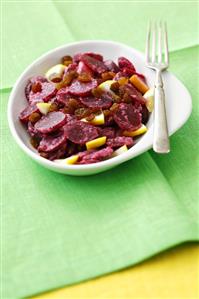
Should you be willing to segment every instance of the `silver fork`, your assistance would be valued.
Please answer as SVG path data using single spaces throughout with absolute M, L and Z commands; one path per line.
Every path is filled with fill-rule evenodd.
M 147 35 L 146 48 L 146 66 L 156 71 L 156 76 L 154 90 L 154 125 L 153 146 L 153 150 L 158 153 L 167 153 L 170 151 L 170 147 L 168 130 L 166 114 L 165 103 L 165 96 L 163 86 L 162 75 L 162 71 L 166 70 L 169 65 L 169 61 L 168 44 L 166 23 L 157 23 L 149 24 Z M 151 56 L 150 51 L 151 37 L 152 35 L 152 45 Z M 157 39 L 157 45 L 155 44 Z M 161 50 L 164 49 L 164 51 Z

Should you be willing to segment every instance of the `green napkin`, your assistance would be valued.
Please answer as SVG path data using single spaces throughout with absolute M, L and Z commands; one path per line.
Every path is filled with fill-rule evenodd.
M 5 89 L 1 90 L 2 121 L 1 134 L 3 175 L 2 180 L 2 250 L 3 257 L 2 298 L 20 298 L 88 279 L 132 265 L 144 260 L 161 251 L 185 241 L 198 240 L 197 173 L 195 167 L 197 163 L 197 142 L 198 114 L 196 108 L 198 97 L 197 75 L 198 71 L 198 46 L 192 46 L 197 43 L 194 26 L 196 5 L 163 3 L 157 7 L 157 3 L 126 3 L 126 9 L 122 8 L 124 4 L 90 3 L 78 4 L 70 2 L 55 4 L 62 16 L 61 18 L 51 2 L 45 2 L 45 7 L 38 2 L 25 5 L 12 3 L 6 11 L 12 26 L 11 16 L 19 16 L 21 10 L 21 28 L 25 23 L 28 27 L 23 36 L 23 49 L 16 37 L 13 41 L 10 36 L 19 36 L 18 29 L 13 25 L 6 38 L 6 52 L 10 55 L 5 55 L 4 68 L 9 59 L 14 63 L 12 71 L 7 66 L 6 77 L 2 86 L 9 87 L 24 67 L 41 52 L 56 46 L 63 40 L 67 39 L 94 38 L 108 38 L 123 41 L 138 48 L 143 48 L 145 29 L 145 25 L 137 30 L 137 24 L 141 24 L 140 18 L 146 20 L 154 8 L 156 13 L 168 9 L 172 4 L 172 15 L 178 17 L 178 21 L 173 28 L 173 36 L 180 36 L 172 45 L 176 52 L 171 53 L 171 70 L 188 86 L 193 98 L 193 112 L 187 124 L 171 138 L 172 153 L 165 156 L 159 156 L 150 151 L 105 173 L 88 177 L 74 177 L 57 174 L 39 166 L 21 151 L 11 136 L 8 127 L 6 113 L 9 91 Z M 182 27 L 184 18 L 178 14 L 180 8 L 188 10 L 194 21 L 189 25 Z M 46 45 L 35 44 L 27 45 L 31 35 L 46 38 Z M 45 24 L 61 24 L 62 28 L 56 28 L 57 33 L 45 33 Z M 124 16 L 112 19 L 109 27 L 105 21 L 112 15 L 122 11 Z M 35 12 L 29 18 L 31 23 L 27 25 L 26 11 Z M 178 32 L 178 27 L 184 28 L 184 33 Z M 176 51 L 186 45 L 190 48 Z M 94 10 L 93 5 L 100 5 L 98 9 Z M 99 26 L 86 27 L 92 23 Z M 183 44 L 183 36 L 187 42 Z M 93 14 L 95 10 L 96 23 Z M 126 26 L 131 24 L 131 30 Z M 31 24 L 33 29 L 31 34 Z

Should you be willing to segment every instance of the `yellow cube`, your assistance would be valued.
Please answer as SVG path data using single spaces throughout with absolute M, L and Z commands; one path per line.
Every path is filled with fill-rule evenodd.
M 70 164 L 68 165 L 75 164 L 78 160 L 79 156 L 78 155 L 75 155 L 71 156 L 65 159 L 65 164 Z
M 143 124 L 142 125 L 139 129 L 138 129 L 134 131 L 123 131 L 123 135 L 129 137 L 133 137 L 143 134 L 148 130 L 146 126 Z
M 126 145 L 124 145 L 122 146 L 113 152 L 112 157 L 114 157 L 118 156 L 127 151 L 128 151 L 128 149 Z
M 62 64 L 57 64 L 52 67 L 46 72 L 45 77 L 46 77 L 48 81 L 52 81 L 56 82 L 57 79 L 62 79 L 63 74 L 65 69 L 66 69 L 66 66 Z
M 99 147 L 105 144 L 106 142 L 107 137 L 105 136 L 101 137 L 100 137 L 93 140 L 87 142 L 86 145 L 87 150 L 94 149 Z
M 97 115 L 91 120 L 86 120 L 86 118 L 81 119 L 81 121 L 87 122 L 93 125 L 103 125 L 105 122 L 104 114 L 102 113 L 98 115 Z
M 69 157 L 64 159 L 57 159 L 53 161 L 55 162 L 63 165 L 67 165 L 65 164 L 70 165 L 75 164 L 78 160 L 79 156 L 77 155 L 73 155 Z
M 36 105 L 40 112 L 45 115 L 47 114 L 50 108 L 51 104 L 50 103 L 40 102 L 41 103 L 37 103 Z

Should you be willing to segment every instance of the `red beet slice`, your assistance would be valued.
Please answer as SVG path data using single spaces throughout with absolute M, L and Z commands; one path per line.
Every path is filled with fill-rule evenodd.
M 39 111 L 36 105 L 30 105 L 28 106 L 20 113 L 19 118 L 22 122 L 27 123 L 31 114 Z
M 121 146 L 125 145 L 129 147 L 131 147 L 133 144 L 133 139 L 131 137 L 119 136 L 114 138 L 109 138 L 106 143 L 109 146 L 115 148 L 121 147 Z
M 65 129 L 66 135 L 68 139 L 76 144 L 84 144 L 88 141 L 97 138 L 99 134 L 97 128 L 91 125 L 81 121 L 71 121 L 73 122 L 69 122 L 66 126 L 65 124 Z
M 142 116 L 142 123 L 145 124 L 146 124 L 149 118 L 149 112 L 146 106 L 144 105 L 143 104 L 141 112 Z
M 104 63 L 108 70 L 116 73 L 119 72 L 119 67 L 115 64 L 117 63 L 115 63 L 111 60 L 107 60 L 105 61 L 104 62 Z
M 113 151 L 114 150 L 110 147 L 107 147 L 100 150 L 98 150 L 91 152 L 90 153 L 89 150 L 87 155 L 86 153 L 80 161 L 79 164 L 87 164 L 99 162 L 110 157 L 112 155 Z
M 97 53 L 89 52 L 85 52 L 87 53 L 78 53 L 74 55 L 73 60 L 73 61 L 78 63 L 81 59 L 83 55 L 86 55 L 94 58 L 100 61 L 103 61 L 103 56 Z
M 55 96 L 57 92 L 57 89 L 56 89 L 54 84 L 53 83 L 46 82 L 42 83 L 41 84 L 42 90 L 39 92 L 34 93 L 32 90 L 29 95 L 29 100 L 31 104 L 34 104 L 40 102 L 47 102 Z
M 126 84 L 120 87 L 120 88 L 124 90 L 124 92 L 125 92 L 132 98 L 133 102 L 137 102 L 142 105 L 145 105 L 146 101 L 143 97 L 141 93 L 131 84 Z
M 38 151 L 49 152 L 55 151 L 56 150 L 61 147 L 65 142 L 66 144 L 66 136 L 64 130 L 61 131 L 55 134 L 43 137 L 39 144 Z
M 119 57 L 118 60 L 118 64 L 120 69 L 123 70 L 125 68 L 127 68 L 133 72 L 137 71 L 136 70 L 134 66 L 127 58 L 123 57 Z
M 74 80 L 70 86 L 69 85 L 68 91 L 71 95 L 80 96 L 85 96 L 90 94 L 91 90 L 97 87 L 97 80 L 93 79 L 92 81 L 85 83 L 81 82 L 77 80 Z
M 64 105 L 64 106 L 68 104 L 68 100 L 72 97 L 71 96 L 68 92 L 68 87 L 64 87 L 66 88 L 62 88 L 59 90 L 58 91 L 56 95 L 56 102 L 62 105 Z
M 81 98 L 80 99 L 81 102 L 86 106 L 92 108 L 105 108 L 103 109 L 109 108 L 112 104 L 113 100 L 112 97 L 107 94 L 102 94 L 100 98 L 95 98 L 97 97 L 92 96 Z
M 82 54 L 81 60 L 94 72 L 98 74 L 100 74 L 108 70 L 108 69 L 104 63 L 104 62 L 101 61 L 90 56 L 84 54 L 83 56 Z
M 77 68 L 77 73 L 79 74 L 86 73 L 92 75 L 93 73 L 91 69 L 82 61 L 80 61 Z
M 108 138 L 114 138 L 115 136 L 115 128 L 113 127 L 107 127 L 103 128 L 99 128 L 100 130 L 100 136 L 106 136 Z
M 64 113 L 59 111 L 54 111 L 56 112 L 51 112 L 46 115 L 47 116 L 42 116 L 42 117 L 37 123 L 36 121 L 35 127 L 36 131 L 40 132 L 41 133 L 50 133 L 56 130 L 64 125 L 66 121 L 66 117 Z
M 126 130 L 134 130 L 138 129 L 141 125 L 141 113 L 136 110 L 133 106 L 132 104 L 121 103 L 116 111 L 113 116 L 115 121 L 121 129 Z
M 56 159 L 60 159 L 65 157 L 66 153 L 66 143 L 64 143 L 61 147 L 54 151 L 50 152 L 42 152 L 45 153 L 45 158 L 46 158 L 52 161 Z

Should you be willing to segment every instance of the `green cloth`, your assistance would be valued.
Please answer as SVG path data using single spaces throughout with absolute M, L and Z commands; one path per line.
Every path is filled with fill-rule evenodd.
M 4 49 L 2 65 L 6 75 L 1 82 L 4 89 L 0 93 L 2 110 L 1 114 L 2 182 L 1 222 L 2 239 L 2 253 L 3 257 L 2 298 L 20 298 L 88 279 L 132 265 L 144 260 L 161 251 L 186 241 L 198 240 L 198 220 L 197 183 L 198 173 L 196 167 L 198 163 L 197 149 L 198 145 L 198 113 L 197 109 L 198 97 L 198 62 L 196 3 L 142 3 L 138 2 L 126 3 L 96 3 L 76 3 L 75 2 L 46 2 L 42 4 L 38 2 L 20 3 L 4 3 Z M 37 164 L 24 154 L 11 137 L 8 127 L 6 113 L 9 89 L 25 66 L 42 53 L 65 42 L 82 39 L 109 39 L 121 41 L 143 50 L 147 19 L 154 18 L 159 14 L 168 18 L 169 35 L 172 52 L 170 56 L 171 65 L 170 69 L 188 87 L 193 99 L 193 112 L 187 124 L 170 138 L 172 150 L 169 155 L 161 156 L 150 151 L 107 172 L 89 177 L 76 177 L 66 176 L 49 171 Z M 171 12 L 170 16 L 165 12 Z M 35 39 L 41 41 L 36 43 Z

